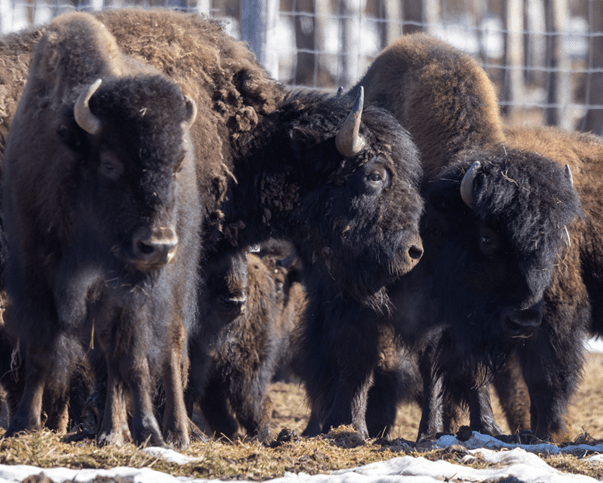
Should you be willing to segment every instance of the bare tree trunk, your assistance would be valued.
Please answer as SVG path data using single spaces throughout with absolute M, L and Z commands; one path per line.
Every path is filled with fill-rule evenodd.
M 269 47 L 275 45 L 275 34 L 279 8 L 279 4 L 278 0 L 240 0 L 240 13 L 241 39 L 248 42 L 251 49 L 255 54 L 260 62 L 274 78 L 278 78 L 278 56 L 275 49 Z
M 587 107 L 591 104 L 598 105 L 603 105 L 603 72 L 595 72 L 591 74 L 587 74 L 585 94 L 585 102 L 587 110 L 580 127 L 584 131 L 590 131 L 599 135 L 603 135 L 603 109 L 595 109 Z M 589 37 L 589 56 L 588 69 L 603 69 L 603 35 Z M 589 13 L 590 23 L 590 33 L 603 33 L 603 2 L 599 1 L 590 2 L 592 11 Z
M 570 96 L 569 72 L 563 72 L 569 70 L 569 59 L 564 50 L 560 32 L 564 31 L 567 23 L 568 10 L 566 0 L 545 0 L 545 14 L 547 35 L 546 64 L 548 72 L 546 90 L 546 101 L 549 106 L 545 109 L 544 124 L 549 125 L 567 127 L 565 112 L 563 106 L 568 105 Z

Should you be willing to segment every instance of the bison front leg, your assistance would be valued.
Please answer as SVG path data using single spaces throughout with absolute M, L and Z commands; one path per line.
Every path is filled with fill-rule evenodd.
M 32 350 L 28 350 L 26 360 L 26 372 L 25 383 L 21 399 L 16 411 L 4 436 L 5 438 L 14 436 L 21 432 L 38 430 L 42 428 L 41 419 L 42 403 L 45 385 L 45 382 L 48 376 L 47 371 L 48 364 L 40 364 L 44 358 L 36 357 L 40 354 L 35 354 Z
M 491 404 L 489 386 L 488 384 L 481 384 L 477 386 L 468 387 L 468 396 L 470 415 L 470 426 L 471 430 L 484 434 L 492 436 L 498 436 L 502 434 L 502 431 L 496 423 Z
M 417 438 L 417 442 L 424 441 L 436 436 L 436 434 L 443 431 L 444 427 L 443 417 L 444 413 L 443 378 L 433 373 L 432 367 L 424 368 L 422 364 L 421 370 L 423 377 L 423 396 L 422 411 Z
M 163 424 L 163 435 L 167 443 L 182 448 L 187 448 L 190 444 L 190 435 L 189 428 L 193 424 L 189 419 L 184 400 L 183 380 L 182 371 L 182 352 L 183 348 L 184 334 L 182 333 L 178 340 L 179 343 L 175 344 L 169 351 L 170 355 L 166 365 L 163 378 L 166 395 L 166 401 Z
M 152 390 L 155 384 L 151 377 L 146 355 L 139 354 L 128 359 L 125 365 L 128 369 L 128 380 L 132 397 L 133 408 L 132 425 L 132 435 L 136 444 L 140 445 L 147 444 L 153 446 L 163 446 L 165 445 L 158 422 L 155 417 L 152 396 Z
M 340 372 L 337 384 L 335 398 L 323 425 L 322 432 L 326 433 L 331 429 L 346 424 L 351 424 L 361 436 L 364 440 L 369 437 L 366 421 L 366 411 L 369 391 L 373 383 L 372 372 L 372 368 L 365 368 L 370 370 L 359 373 L 350 374 L 347 370 Z
M 126 390 L 122 381 L 116 377 L 115 364 L 111 364 L 108 360 L 107 389 L 105 408 L 99 432 L 97 436 L 97 443 L 102 446 L 109 444 L 114 444 L 119 446 L 132 441 L 131 435 L 128 424 Z
M 538 438 L 559 442 L 571 441 L 572 435 L 568 419 L 568 407 L 570 399 L 577 386 L 583 363 L 583 349 L 582 340 L 584 335 L 579 326 L 571 328 L 570 317 L 566 317 L 553 323 L 545 317 L 540 330 L 524 343 L 526 344 L 518 348 L 524 378 L 529 392 L 531 403 L 532 430 Z

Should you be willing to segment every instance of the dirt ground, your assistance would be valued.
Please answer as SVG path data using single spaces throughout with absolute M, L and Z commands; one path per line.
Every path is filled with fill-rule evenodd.
M 603 354 L 597 353 L 588 353 L 581 383 L 570 408 L 570 414 L 574 436 L 586 432 L 596 439 L 603 439 Z M 296 384 L 274 383 L 270 389 L 270 396 L 274 406 L 272 427 L 276 433 L 285 427 L 294 430 L 301 434 L 308 420 L 310 411 L 305 401 L 305 394 L 303 388 Z M 417 405 L 402 405 L 398 411 L 396 425 L 391 434 L 391 438 L 401 438 L 414 441 L 416 437 L 421 414 L 420 409 Z M 495 395 L 492 396 L 494 411 L 498 424 L 506 434 L 509 430 Z
M 75 443 L 63 443 L 63 435 L 45 430 L 2 440 L 0 428 L 0 465 L 32 465 L 40 468 L 65 467 L 74 469 L 127 467 L 150 468 L 177 476 L 202 478 L 239 479 L 260 481 L 281 476 L 286 472 L 313 474 L 354 467 L 403 455 L 418 456 L 431 460 L 444 460 L 454 464 L 467 465 L 477 469 L 490 467 L 488 462 L 464 461 L 468 451 L 458 445 L 442 449 L 433 449 L 429 443 L 414 445 L 420 416 L 419 407 L 405 405 L 399 409 L 397 423 L 391 435 L 393 440 L 376 439 L 363 442 L 352 428 L 344 427 L 314 438 L 299 438 L 292 430 L 300 434 L 307 422 L 309 414 L 303 390 L 298 384 L 272 384 L 270 392 L 274 407 L 273 430 L 275 439 L 266 444 L 249 438 L 233 441 L 224 440 L 194 441 L 189 448 L 180 450 L 184 455 L 194 457 L 194 462 L 183 464 L 172 463 L 147 453 L 143 449 L 132 444 L 99 446 L 92 440 L 85 440 Z M 570 409 L 575 441 L 596 444 L 603 442 L 603 406 L 602 402 L 603 354 L 587 354 L 584 377 Z M 558 470 L 603 479 L 603 464 L 592 464 L 584 459 L 593 452 L 580 450 L 579 454 L 549 455 L 541 454 L 545 462 Z M 499 406 L 495 404 L 495 413 L 502 428 L 507 431 Z M 397 438 L 408 440 L 410 444 L 404 443 Z M 35 479 L 30 481 L 49 481 Z

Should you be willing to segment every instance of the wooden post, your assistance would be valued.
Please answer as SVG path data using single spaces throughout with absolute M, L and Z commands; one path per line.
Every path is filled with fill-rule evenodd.
M 425 32 L 429 33 L 433 33 L 437 25 L 442 24 L 442 14 L 440 0 L 424 0 L 424 19 L 426 24 L 425 27 Z
M 340 18 L 340 37 L 341 41 L 340 46 L 341 72 L 337 83 L 347 87 L 356 81 L 361 74 L 359 71 L 359 61 L 361 40 L 360 33 L 360 24 L 361 18 L 365 5 L 365 0 L 341 0 L 339 12 Z
M 208 17 L 210 17 L 211 11 L 211 0 L 197 0 L 197 9 L 198 13 L 206 15 Z
M 404 0 L 403 9 L 403 20 L 404 18 L 403 33 L 405 34 L 424 31 L 424 25 L 416 25 L 418 24 L 422 24 L 424 21 L 423 9 L 424 7 L 423 3 L 415 0 Z M 431 8 L 435 7 L 436 2 L 432 2 Z M 439 4 L 436 5 L 439 9 Z
M 588 108 L 588 104 L 599 105 L 603 105 L 603 72 L 594 72 L 587 75 L 585 90 L 585 102 L 587 109 L 586 113 L 579 127 L 584 131 L 591 132 L 599 135 L 603 135 L 603 109 L 596 109 Z M 590 21 L 590 33 L 599 35 L 590 37 L 589 41 L 588 66 L 589 69 L 603 69 L 603 2 L 596 0 L 589 3 L 591 8 L 588 16 Z
M 523 29 L 524 24 L 523 17 L 523 0 L 507 0 L 506 16 L 507 32 L 507 53 L 506 60 L 507 74 L 504 81 L 508 83 L 509 90 L 505 100 L 511 103 L 506 110 L 509 118 L 509 122 L 514 123 L 517 119 L 517 104 L 521 103 L 525 96 L 523 69 L 524 68 Z
M 275 34 L 279 8 L 279 0 L 240 0 L 240 13 L 241 39 L 247 42 L 259 61 L 268 71 L 274 78 L 278 78 L 278 55 L 275 49 Z
M 570 59 L 564 49 L 561 35 L 565 32 L 569 15 L 567 0 L 545 0 L 545 6 L 547 29 L 547 54 L 546 64 L 549 71 L 547 77 L 547 90 L 546 101 L 549 106 L 545 110 L 544 121 L 546 125 L 553 125 L 568 129 L 572 129 L 570 119 L 564 106 L 569 104 L 571 97 L 569 79 Z
M 379 15 L 382 20 L 381 27 L 381 45 L 383 49 L 390 44 L 402 34 L 402 13 L 401 4 L 402 0 L 381 0 L 380 4 Z

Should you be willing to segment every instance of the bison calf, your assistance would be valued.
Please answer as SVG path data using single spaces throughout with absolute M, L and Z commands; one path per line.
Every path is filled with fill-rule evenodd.
M 264 251 L 261 257 L 253 253 L 246 254 L 244 250 L 226 249 L 211 255 L 205 265 L 207 285 L 201 294 L 200 306 L 203 320 L 210 325 L 190 341 L 191 366 L 190 370 L 191 378 L 187 391 L 189 413 L 197 402 L 203 416 L 202 426 L 207 428 L 213 433 L 233 439 L 237 434 L 240 424 L 248 434 L 266 441 L 270 435 L 270 422 L 272 407 L 266 391 L 278 360 L 282 357 L 289 340 L 294 320 L 285 319 L 298 299 L 291 299 L 290 283 L 287 279 L 287 270 L 279 261 L 280 257 L 273 250 L 269 255 Z

